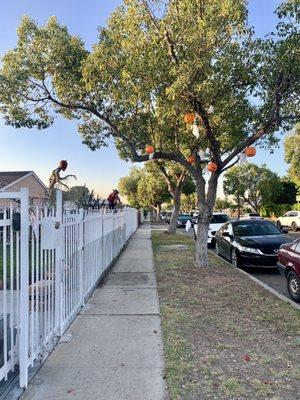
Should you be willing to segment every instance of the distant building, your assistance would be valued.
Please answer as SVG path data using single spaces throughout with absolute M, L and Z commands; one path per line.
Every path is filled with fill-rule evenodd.
M 29 192 L 29 200 L 30 206 L 40 206 L 46 203 L 48 199 L 48 193 L 47 188 L 44 184 L 33 171 L 11 171 L 1 172 L 0 170 L 0 192 L 18 192 L 23 187 L 28 188 Z M 7 207 L 11 202 L 11 200 L 6 200 L 0 199 L 0 208 Z

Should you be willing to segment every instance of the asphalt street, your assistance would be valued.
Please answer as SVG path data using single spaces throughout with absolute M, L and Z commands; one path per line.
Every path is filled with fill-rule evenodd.
M 286 279 L 279 272 L 277 268 L 266 270 L 259 269 L 255 269 L 247 268 L 249 269 L 245 269 L 248 273 L 265 283 L 272 287 L 274 289 L 281 293 L 290 298 L 288 292 Z M 294 239 L 296 239 L 300 237 L 300 232 L 293 232 L 291 231 L 287 234 L 290 236 Z

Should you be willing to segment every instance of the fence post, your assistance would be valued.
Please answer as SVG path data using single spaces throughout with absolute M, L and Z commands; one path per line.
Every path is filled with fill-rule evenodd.
M 29 255 L 29 202 L 28 197 L 29 195 L 28 188 L 21 188 L 20 192 L 21 208 L 21 248 L 20 255 L 21 259 L 20 266 L 20 334 L 19 348 L 20 374 L 20 387 L 26 388 L 28 383 L 28 372 L 29 328 Z
M 59 238 L 58 243 L 56 247 L 55 254 L 55 332 L 59 337 L 62 333 L 62 292 L 61 288 L 62 258 L 64 241 L 63 240 L 63 205 L 62 190 L 56 190 L 56 219 L 60 222 Z
M 80 208 L 79 212 L 78 217 L 80 221 L 79 224 L 79 236 L 78 241 L 79 261 L 79 290 L 80 302 L 81 306 L 84 306 L 84 280 L 83 276 L 84 256 L 84 210 Z
M 104 213 L 102 209 L 101 214 L 102 212 L 101 219 L 101 234 L 102 232 L 101 242 L 102 260 L 102 269 L 101 274 L 103 273 L 106 267 L 106 265 L 104 257 L 104 225 Z

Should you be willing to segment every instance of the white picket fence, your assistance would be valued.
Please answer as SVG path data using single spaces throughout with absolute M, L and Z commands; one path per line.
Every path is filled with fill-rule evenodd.
M 28 383 L 28 369 L 44 360 L 53 348 L 58 339 L 68 327 L 100 280 L 121 251 L 124 245 L 137 228 L 138 222 L 138 210 L 128 208 L 113 212 L 105 209 L 86 211 L 62 212 L 62 193 L 58 190 L 56 207 L 52 209 L 36 209 L 30 212 L 28 206 L 28 189 L 21 189 L 20 193 L 0 193 L 0 199 L 20 199 L 19 213 L 14 213 L 13 206 L 0 212 L 0 269 L 2 284 L 0 288 L 0 342 L 0 380 L 7 380 L 10 372 L 16 368 L 20 369 L 20 387 L 26 387 Z

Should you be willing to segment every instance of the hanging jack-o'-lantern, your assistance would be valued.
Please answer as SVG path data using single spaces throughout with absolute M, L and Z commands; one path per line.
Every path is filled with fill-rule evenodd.
M 186 113 L 184 117 L 184 121 L 186 124 L 190 124 L 194 123 L 195 119 L 195 114 L 193 113 Z
M 150 145 L 147 145 L 145 150 L 147 154 L 151 154 L 154 153 L 155 149 L 154 150 L 154 146 Z
M 195 156 L 192 155 L 187 158 L 187 162 L 190 164 L 194 164 L 195 162 Z
M 216 163 L 214 162 L 210 162 L 209 164 L 208 162 L 207 169 L 209 172 L 216 172 L 218 168 Z
M 249 146 L 251 147 L 247 147 L 245 150 L 245 153 L 247 157 L 252 157 L 256 155 L 256 148 L 252 146 Z

